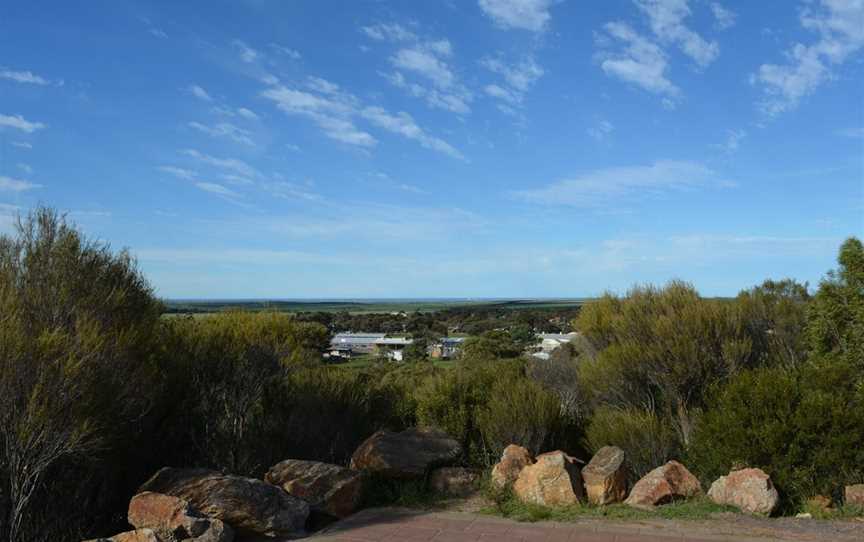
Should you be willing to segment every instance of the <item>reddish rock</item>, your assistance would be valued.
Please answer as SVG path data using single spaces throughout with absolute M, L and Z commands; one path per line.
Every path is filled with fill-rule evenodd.
M 265 481 L 283 488 L 286 492 L 307 502 L 314 511 L 338 518 L 343 518 L 353 513 L 359 505 L 363 487 L 362 474 L 357 471 L 336 465 L 319 462 L 288 459 L 275 465 L 265 474 Z
M 531 456 L 526 448 L 513 444 L 509 444 L 504 450 L 501 459 L 493 468 L 491 474 L 491 482 L 499 488 L 503 488 L 514 483 L 518 477 L 523 468 L 533 463 Z
M 588 464 L 582 469 L 582 473 L 588 501 L 596 505 L 604 505 L 623 501 L 626 496 L 626 472 L 624 463 L 625 453 L 618 447 L 606 446 L 599 449 Z
M 110 538 L 111 542 L 162 542 L 152 529 L 137 529 L 137 530 L 120 533 Z
M 844 499 L 846 505 L 857 506 L 864 508 L 864 484 L 858 484 L 854 485 L 846 486 L 844 490 Z
M 702 494 L 701 483 L 680 463 L 673 460 L 651 471 L 636 483 L 632 489 L 625 503 L 632 506 L 639 507 L 661 505 L 677 499 L 693 497 Z
M 455 496 L 466 496 L 471 494 L 476 490 L 476 486 L 479 476 L 476 470 L 459 467 L 442 467 L 434 470 L 430 475 L 429 482 L 430 488 L 437 493 Z
M 140 488 L 139 492 L 149 491 L 179 497 L 187 501 L 197 510 L 207 517 L 219 519 L 230 526 L 241 537 L 263 536 L 288 538 L 302 535 L 309 512 L 309 505 L 303 500 L 290 495 L 280 488 L 259 480 L 220 473 L 204 469 L 188 469 L 162 468 Z
M 350 465 L 352 469 L 366 471 L 382 476 L 393 478 L 416 478 L 425 475 L 429 469 L 456 461 L 462 453 L 459 443 L 440 430 L 432 429 L 410 428 L 404 431 L 396 433 L 385 430 L 378 431 L 361 444 L 353 454 Z
M 220 520 L 213 518 L 207 518 L 192 508 L 188 502 L 181 498 L 152 492 L 146 492 L 135 495 L 130 501 L 127 518 L 129 523 L 137 529 L 152 529 L 161 540 L 182 540 L 193 539 L 199 542 L 230 542 L 233 538 L 233 532 Z
M 719 477 L 711 486 L 707 495 L 718 504 L 734 506 L 747 513 L 769 515 L 777 506 L 779 502 L 779 496 L 768 475 L 759 468 L 748 468 L 730 472 L 727 476 Z
M 577 504 L 583 497 L 583 491 L 581 475 L 575 459 L 561 451 L 554 451 L 538 455 L 535 463 L 522 469 L 513 487 L 514 493 L 524 502 L 551 507 Z

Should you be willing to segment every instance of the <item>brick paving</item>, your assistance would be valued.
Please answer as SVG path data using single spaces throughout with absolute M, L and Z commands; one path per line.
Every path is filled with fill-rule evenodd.
M 308 539 L 317 542 L 610 542 L 764 542 L 785 541 L 808 542 L 848 542 L 864 540 L 864 525 L 840 522 L 809 522 L 759 519 L 742 516 L 706 521 L 683 521 L 657 520 L 630 522 L 591 519 L 564 523 L 549 522 L 523 523 L 496 517 L 466 513 L 421 511 L 393 508 L 367 509 L 330 526 Z

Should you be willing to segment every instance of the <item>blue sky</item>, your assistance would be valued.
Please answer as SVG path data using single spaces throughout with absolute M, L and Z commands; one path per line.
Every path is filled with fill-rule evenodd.
M 686 0 L 445 0 L 425 2 L 226 0 L 188 2 L 12 0 L 0 4 L 0 230 L 9 232 L 14 214 L 42 202 L 62 209 L 90 235 L 132 250 L 160 295 L 168 297 L 403 297 L 435 296 L 529 297 L 584 296 L 677 278 L 693 282 L 705 295 L 732 295 L 767 278 L 791 277 L 814 284 L 835 262 L 837 246 L 849 235 L 864 235 L 864 0 L 773 2 Z

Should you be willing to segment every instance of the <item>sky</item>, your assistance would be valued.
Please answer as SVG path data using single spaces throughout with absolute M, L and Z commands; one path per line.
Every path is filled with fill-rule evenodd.
M 768 278 L 792 278 L 815 285 L 835 265 L 838 246 L 849 236 L 864 236 L 864 0 L 828 0 L 765 2 L 722 0 L 453 0 L 403 1 L 341 0 L 58 1 L 8 0 L 0 4 L 0 232 L 11 233 L 15 216 L 41 203 L 64 211 L 88 235 L 134 254 L 159 296 L 172 298 L 581 297 L 674 279 L 689 281 L 705 295 L 733 295 Z

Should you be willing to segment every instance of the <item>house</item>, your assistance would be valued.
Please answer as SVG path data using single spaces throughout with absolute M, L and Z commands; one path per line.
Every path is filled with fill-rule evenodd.
M 382 337 L 374 341 L 375 352 L 379 355 L 384 356 L 393 361 L 403 361 L 404 357 L 404 348 L 413 343 L 413 339 L 403 338 L 386 338 Z
M 369 354 L 375 352 L 375 341 L 382 339 L 386 336 L 384 333 L 357 333 L 350 332 L 336 334 L 331 340 L 331 351 L 334 349 L 344 351 L 348 348 L 352 354 Z
M 552 333 L 542 334 L 538 334 L 537 337 L 539 340 L 539 351 L 548 354 L 550 353 L 562 345 L 570 342 L 579 335 L 575 332 L 564 334 L 556 334 Z
M 466 339 L 462 337 L 446 337 L 441 339 L 430 347 L 430 357 L 438 359 L 450 359 L 457 356 L 461 350 L 462 346 Z

